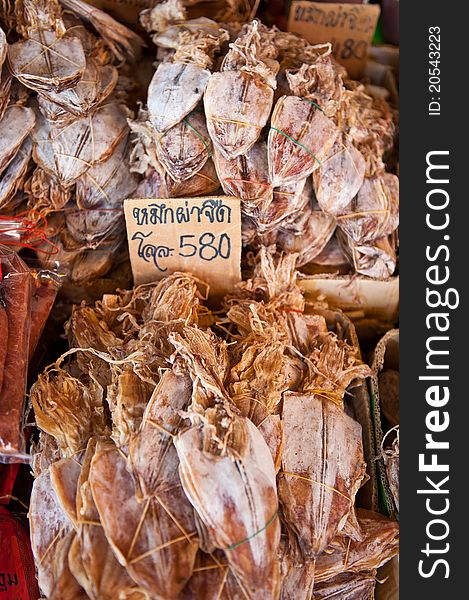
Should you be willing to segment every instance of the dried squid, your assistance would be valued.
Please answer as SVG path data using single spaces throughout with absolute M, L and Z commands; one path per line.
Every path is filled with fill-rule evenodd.
M 231 46 L 230 50 L 223 60 L 221 71 L 213 74 L 209 79 L 204 96 L 204 104 L 209 134 L 217 150 L 227 159 L 233 159 L 248 152 L 258 139 L 262 129 L 267 123 L 272 106 L 277 71 L 279 66 L 276 60 L 277 51 L 272 42 L 274 33 L 257 21 L 252 21 L 243 28 L 241 34 Z
M 339 131 L 332 118 L 336 111 L 340 101 L 342 85 L 340 77 L 330 55 L 330 47 L 316 46 L 318 55 L 313 64 L 305 64 L 296 72 L 287 72 L 287 76 L 293 96 L 282 96 L 277 102 L 272 115 L 268 143 L 270 175 L 274 187 L 291 183 L 305 178 L 318 168 L 327 157 L 337 138 Z

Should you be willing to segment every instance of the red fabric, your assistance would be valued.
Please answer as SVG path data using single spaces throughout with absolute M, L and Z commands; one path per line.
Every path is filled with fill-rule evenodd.
M 18 472 L 20 464 L 9 464 L 7 465 L 0 465 L 0 504 L 8 505 L 12 494 L 14 485 Z
M 35 575 L 34 562 L 28 535 L 24 527 L 10 513 L 5 507 L 0 506 L 0 600 L 36 600 L 40 597 L 37 582 Z

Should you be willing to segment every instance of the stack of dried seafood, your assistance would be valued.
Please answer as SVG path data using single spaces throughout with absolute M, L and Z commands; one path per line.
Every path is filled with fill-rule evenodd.
M 7 58 L 8 52 L 8 45 L 4 31 L 0 28 L 0 126 L 2 133 L 2 138 L 0 142 L 0 211 L 4 214 L 11 214 L 21 202 L 23 198 L 21 193 L 17 193 L 23 187 L 32 151 L 32 146 L 30 134 L 35 124 L 35 115 L 33 110 L 25 106 L 20 102 L 10 104 L 12 77 L 9 71 Z
M 132 159 L 133 170 L 145 175 L 145 180 L 138 192 L 141 196 L 150 182 L 150 189 L 157 187 L 154 192 L 163 197 L 194 196 L 214 193 L 219 187 L 212 158 L 212 149 L 202 105 L 202 99 L 218 54 L 230 35 L 222 26 L 207 18 L 188 20 L 182 2 L 170 0 L 144 12 L 140 19 L 158 46 L 160 61 L 148 88 L 147 109 L 140 109 L 137 120 L 130 123 L 135 138 Z
M 143 43 L 138 36 L 98 10 L 92 10 L 83 0 L 63 0 L 63 9 L 57 0 L 24 0 L 15 4 L 14 22 L 20 39 L 10 46 L 7 60 L 11 73 L 30 93 L 23 101 L 28 107 L 16 105 L 7 108 L 2 123 L 6 120 L 5 127 L 14 119 L 15 125 L 7 139 L 11 156 L 14 148 L 22 147 L 11 163 L 10 171 L 14 168 L 15 180 L 6 170 L 1 181 L 11 208 L 15 192 L 23 182 L 32 150 L 35 168 L 25 185 L 29 208 L 49 217 L 48 239 L 56 248 L 57 254 L 39 253 L 39 258 L 47 265 L 57 262 L 70 272 L 73 283 L 82 283 L 103 274 L 111 267 L 113 254 L 121 245 L 123 225 L 122 201 L 136 189 L 137 181 L 128 169 L 128 111 L 123 103 L 122 80 L 126 73 L 125 58 L 135 59 Z
M 320 313 L 305 314 L 305 302 L 296 283 L 294 254 L 277 260 L 263 250 L 252 279 L 240 284 L 225 301 L 226 314 L 215 316 L 204 307 L 205 286 L 190 275 L 176 274 L 160 282 L 106 296 L 93 307 L 76 307 L 67 327 L 71 349 L 41 375 L 30 394 L 41 436 L 34 455 L 35 480 L 30 511 L 31 536 L 41 589 L 48 598 L 83 598 L 248 599 L 257 600 L 325 598 L 333 590 L 374 589 L 376 569 L 397 552 L 397 524 L 378 515 L 355 510 L 355 496 L 366 475 L 360 425 L 344 410 L 344 393 L 370 373 L 359 359 L 358 350 L 331 331 Z
M 392 111 L 385 101 L 368 95 L 364 86 L 348 79 L 344 70 L 332 58 L 330 44 L 313 46 L 295 35 L 268 28 L 256 20 L 246 24 L 236 33 L 232 27 L 204 18 L 188 20 L 182 2 L 169 0 L 142 14 L 142 21 L 158 48 L 159 63 L 148 92 L 147 108 L 132 125 L 134 136 L 132 168 L 146 176 L 137 194 L 170 197 L 211 194 L 221 186 L 225 193 L 241 198 L 244 218 L 245 245 L 254 250 L 274 244 L 279 251 L 299 253 L 298 264 L 342 265 L 347 262 L 359 273 L 380 278 L 389 277 L 395 271 L 398 218 L 398 178 L 386 171 L 385 158 L 394 146 L 395 128 Z M 228 36 L 232 40 L 222 60 L 215 61 L 215 52 L 223 51 Z

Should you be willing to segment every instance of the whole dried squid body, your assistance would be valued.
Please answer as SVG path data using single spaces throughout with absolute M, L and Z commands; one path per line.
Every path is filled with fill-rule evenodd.
M 330 56 L 330 45 L 312 47 L 316 52 L 316 58 L 311 60 L 311 64 L 303 63 L 299 69 L 286 70 L 286 74 L 292 95 L 283 96 L 277 100 L 272 116 L 268 142 L 270 177 L 274 187 L 291 183 L 307 177 L 325 161 L 339 134 L 339 130 L 333 119 L 340 102 L 343 87 L 341 77 Z
M 196 107 L 202 98 L 211 74 L 214 57 L 220 47 L 228 38 L 227 32 L 220 28 L 210 28 L 209 34 L 202 24 L 202 28 L 184 28 L 179 32 L 177 49 L 170 62 L 161 62 L 152 78 L 148 91 L 148 103 L 149 119 L 156 132 L 161 134 L 177 124 Z
M 274 31 L 267 28 L 255 20 L 244 26 L 238 38 L 230 45 L 230 49 L 223 61 L 221 71 L 213 74 L 209 79 L 204 96 L 204 104 L 209 134 L 216 149 L 227 159 L 233 159 L 244 154 L 250 150 L 258 139 L 262 129 L 268 121 L 272 106 L 279 64 L 276 59 L 278 53 L 273 41 Z
M 246 429 L 239 433 L 246 437 L 243 458 L 204 452 L 204 438 L 207 434 L 202 427 L 189 429 L 178 436 L 175 443 L 181 462 L 180 471 L 184 489 L 202 521 L 214 546 L 224 551 L 230 568 L 249 598 L 276 598 L 279 582 L 278 564 L 276 559 L 280 530 L 277 514 L 277 498 L 274 468 L 271 455 L 262 435 L 249 420 L 240 420 L 232 426 Z
M 197 109 L 188 114 L 184 119 L 160 136 L 156 145 L 156 156 L 167 173 L 175 182 L 179 183 L 188 180 L 200 171 L 212 154 L 211 141 L 208 134 L 205 118 L 203 111 Z
M 149 166 L 158 171 L 164 181 L 162 195 L 169 197 L 184 195 L 185 181 L 192 187 L 203 187 L 202 193 L 209 193 L 219 186 L 218 179 L 208 192 L 204 170 L 214 171 L 213 165 L 208 164 L 212 155 L 212 147 L 201 102 L 217 54 L 228 37 L 228 33 L 213 21 L 206 19 L 185 20 L 185 12 L 181 2 L 169 0 L 143 12 L 141 16 L 142 25 L 150 32 L 159 49 L 167 53 L 165 59 L 160 61 L 148 88 L 147 110 L 141 110 L 136 121 L 130 123 L 134 132 L 133 169 L 145 173 Z
M 282 471 L 279 483 L 279 492 L 286 521 L 297 537 L 303 555 L 307 558 L 315 558 L 325 549 L 343 526 L 353 508 L 355 495 L 361 485 L 365 472 L 360 425 L 329 399 L 312 394 L 308 395 L 291 393 L 284 397 L 283 421 L 285 438 L 282 460 Z M 311 435 L 309 428 L 300 424 L 312 422 L 317 424 L 317 435 Z
M 162 489 L 156 497 L 148 497 L 144 503 L 137 499 L 134 480 L 125 460 L 114 445 L 108 443 L 97 449 L 91 464 L 90 475 L 91 489 L 105 534 L 118 560 L 126 569 L 132 579 L 152 597 L 171 599 L 177 597 L 192 573 L 193 565 L 198 548 L 192 510 L 186 510 L 186 506 L 190 507 L 180 487 L 178 492 L 174 490 L 174 481 L 177 477 L 177 470 L 173 472 L 173 485 L 168 485 L 166 490 Z M 120 526 L 123 521 L 128 525 L 124 528 Z
M 193 400 L 188 412 L 193 425 L 179 433 L 174 442 L 180 462 L 180 474 L 185 493 L 195 509 L 204 529 L 204 549 L 217 548 L 222 551 L 232 573 L 246 597 L 254 599 L 277 598 L 279 586 L 279 572 L 277 555 L 280 533 L 275 469 L 270 451 L 261 433 L 249 419 L 240 416 L 224 387 L 224 380 L 228 374 L 228 357 L 225 345 L 213 336 L 195 328 L 186 328 L 181 335 L 174 335 L 172 339 L 178 353 L 187 364 L 194 384 Z
M 371 371 L 360 360 L 355 347 L 341 339 L 329 329 L 324 317 L 319 314 L 304 314 L 304 299 L 296 284 L 294 255 L 289 255 L 277 261 L 264 248 L 251 280 L 240 285 L 234 294 L 227 298 L 228 316 L 240 337 L 230 348 L 234 360 L 241 358 L 230 374 L 230 392 L 236 405 L 256 423 L 269 446 L 278 470 L 277 482 L 283 529 L 285 536 L 279 552 L 282 582 L 280 598 L 287 600 L 299 598 L 309 600 L 314 589 L 315 563 L 338 535 L 359 537 L 354 510 L 355 496 L 365 477 L 361 426 L 344 411 L 343 397 L 347 388 L 363 380 Z M 281 418 L 279 430 L 264 426 L 274 415 Z M 280 444 L 272 443 L 280 437 Z M 291 310 L 283 311 L 285 305 Z

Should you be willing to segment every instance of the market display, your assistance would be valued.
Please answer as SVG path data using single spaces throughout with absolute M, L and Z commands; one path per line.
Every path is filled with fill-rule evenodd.
M 384 282 L 398 274 L 399 183 L 396 164 L 398 112 L 376 85 L 350 79 L 345 68 L 335 60 L 331 43 L 315 44 L 254 17 L 259 3 L 174 0 L 147 4 L 138 16 L 115 9 L 125 24 L 84 0 L 25 0 L 0 4 L 0 463 L 0 504 L 28 506 L 30 550 L 23 527 L 0 505 L 0 538 L 24 546 L 21 600 L 98 600 L 372 600 L 381 581 L 378 570 L 399 552 L 399 375 L 394 332 L 387 334 L 371 360 L 350 319 L 361 310 L 352 297 L 346 315 L 319 296 L 311 300 L 301 288 L 302 279 L 316 273 Z M 190 272 L 165 272 L 160 280 L 119 290 L 116 268 L 130 269 L 123 201 L 130 199 L 170 199 L 199 197 L 224 195 L 242 201 L 242 279 L 222 299 Z M 19 499 L 14 486 L 22 479 L 29 482 Z M 159 249 L 151 247 L 139 257 L 151 261 Z M 37 578 L 30 577 L 32 556 Z M 375 491 L 382 484 L 386 501 Z
M 181 2 L 165 2 L 146 12 L 143 24 L 151 33 L 161 58 L 148 90 L 147 109 L 141 109 L 137 120 L 130 124 L 133 131 L 132 169 L 144 175 L 149 184 L 136 192 L 157 188 L 159 197 L 170 197 L 212 194 L 220 185 L 226 194 L 241 198 L 246 228 L 246 247 L 256 251 L 262 246 L 276 245 L 278 251 L 299 252 L 299 267 L 313 263 L 333 239 L 338 239 L 344 258 L 357 273 L 380 278 L 389 278 L 396 269 L 396 230 L 398 226 L 398 178 L 386 169 L 386 161 L 393 152 L 396 130 L 396 115 L 382 97 L 369 95 L 365 86 L 348 78 L 344 69 L 332 59 L 330 44 L 311 45 L 297 36 L 264 26 L 257 20 L 235 27 L 207 19 L 184 20 L 185 13 Z M 218 59 L 219 69 L 212 72 L 215 52 L 225 56 Z M 215 163 L 209 174 L 201 170 L 211 163 Z
M 156 284 L 148 284 L 104 298 L 93 307 L 76 307 L 66 328 L 71 348 L 41 375 L 30 391 L 40 435 L 34 458 L 35 477 L 30 516 L 33 548 L 41 587 L 44 591 L 80 585 L 90 598 L 111 597 L 116 584 L 116 569 L 97 568 L 91 556 L 108 556 L 128 582 L 130 595 L 205 598 L 202 564 L 215 563 L 218 597 L 307 598 L 319 567 L 327 558 L 331 566 L 319 568 L 321 583 L 340 573 L 368 575 L 397 552 L 398 525 L 375 513 L 355 512 L 355 495 L 366 478 L 360 425 L 345 411 L 345 390 L 370 375 L 370 369 L 359 359 L 357 349 L 337 337 L 320 314 L 306 313 L 304 299 L 296 283 L 293 259 L 277 261 L 264 251 L 252 278 L 241 284 L 226 298 L 224 314 L 213 314 L 203 304 L 204 285 L 190 276 L 178 273 Z M 350 562 L 336 556 L 349 545 Z

